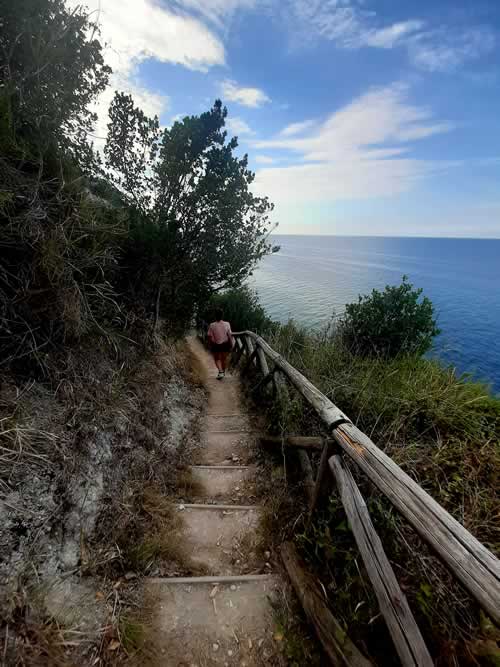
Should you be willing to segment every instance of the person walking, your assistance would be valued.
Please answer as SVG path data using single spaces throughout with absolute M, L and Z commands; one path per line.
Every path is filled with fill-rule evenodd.
M 227 365 L 227 358 L 228 354 L 232 349 L 234 345 L 234 340 L 229 322 L 223 320 L 223 312 L 221 308 L 217 308 L 215 312 L 216 321 L 211 323 L 208 328 L 208 338 L 210 346 L 218 372 L 217 379 L 221 380 L 225 377 L 225 373 Z

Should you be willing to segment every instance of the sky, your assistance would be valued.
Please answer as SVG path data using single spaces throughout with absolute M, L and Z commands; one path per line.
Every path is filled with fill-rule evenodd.
M 107 108 L 115 89 L 130 92 L 148 115 L 157 114 L 165 127 L 183 116 L 202 113 L 219 97 L 228 108 L 227 129 L 239 139 L 239 152 L 248 154 L 251 168 L 257 173 L 253 187 L 276 204 L 271 219 L 279 224 L 279 233 L 408 236 L 500 237 L 500 1 L 492 0 L 87 0 L 85 4 L 100 23 L 106 60 L 114 68 L 110 86 L 98 102 L 99 119 L 96 136 L 105 135 Z M 68 0 L 69 5 L 81 4 L 80 0 Z

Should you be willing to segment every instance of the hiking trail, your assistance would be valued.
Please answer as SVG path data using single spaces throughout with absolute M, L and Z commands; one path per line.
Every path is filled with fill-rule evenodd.
M 270 553 L 266 551 L 259 533 L 260 506 L 255 501 L 254 485 L 257 479 L 258 469 L 254 462 L 256 434 L 252 416 L 241 407 L 239 373 L 227 373 L 223 380 L 218 380 L 214 362 L 199 341 L 193 337 L 188 339 L 188 345 L 205 372 L 208 400 L 201 440 L 202 444 L 189 471 L 193 482 L 191 497 L 180 499 L 175 509 L 182 514 L 182 546 L 192 562 L 206 575 L 177 578 L 151 578 L 147 584 L 147 592 L 154 602 L 153 623 L 158 664 L 170 667 L 202 667 L 216 665 L 247 667 L 272 664 L 276 649 L 273 637 L 274 629 L 272 601 L 277 598 L 282 584 L 269 563 Z

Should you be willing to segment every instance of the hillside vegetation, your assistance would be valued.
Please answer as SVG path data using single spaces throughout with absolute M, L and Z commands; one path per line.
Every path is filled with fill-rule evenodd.
M 272 250 L 265 236 L 272 204 L 251 192 L 253 177 L 246 156 L 237 156 L 237 141 L 224 130 L 227 111 L 217 99 L 209 110 L 161 128 L 157 118 L 148 118 L 130 96 L 116 90 L 110 110 L 107 138 L 94 146 L 95 104 L 111 76 L 94 18 L 81 9 L 67 9 L 64 0 L 21 0 L 1 3 L 0 36 L 0 632 L 0 653 L 7 664 L 38 665 L 123 663 L 136 649 L 141 630 L 126 618 L 133 596 L 133 577 L 159 569 L 183 573 L 168 542 L 169 515 L 157 498 L 171 490 L 187 458 L 204 397 L 187 352 L 176 341 L 190 324 L 195 311 L 214 290 L 238 286 L 262 256 Z
M 254 296 L 249 299 L 248 290 L 230 292 L 214 301 L 225 299 L 226 312 L 237 315 L 237 328 L 259 330 L 266 340 L 324 393 L 449 512 L 494 553 L 500 557 L 500 401 L 486 384 L 478 382 L 433 358 L 420 356 L 429 349 L 437 332 L 432 304 L 404 278 L 401 285 L 370 294 L 347 306 L 345 315 L 321 331 L 311 331 L 292 322 L 282 325 L 270 321 Z M 500 656 L 498 645 L 500 635 L 480 609 L 379 492 L 352 466 L 370 509 L 370 513 L 429 648 L 438 665 L 496 665 Z M 283 516 L 274 527 L 278 540 L 292 534 L 328 592 L 335 615 L 341 619 L 349 635 L 381 665 L 393 664 L 392 644 L 338 497 L 334 492 L 327 508 L 308 530 L 301 526 L 300 504 L 287 508 L 289 522 L 283 530 Z M 275 432 L 300 435 L 323 434 L 321 422 L 296 393 L 289 389 L 281 400 L 267 405 L 269 429 Z

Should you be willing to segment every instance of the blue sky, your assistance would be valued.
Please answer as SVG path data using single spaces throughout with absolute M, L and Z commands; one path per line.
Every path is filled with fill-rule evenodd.
M 205 111 L 218 96 L 229 107 L 229 131 L 238 135 L 242 153 L 247 151 L 256 174 L 255 189 L 275 201 L 274 219 L 283 233 L 500 237 L 500 67 L 500 3 L 492 0 L 422 0 L 418 2 L 401 0 L 87 0 L 88 7 L 98 10 L 108 60 L 114 69 L 112 85 L 99 102 L 100 121 L 97 134 L 104 133 L 106 109 L 114 88 L 130 91 L 148 114 L 157 113 L 165 126 L 178 117 Z

